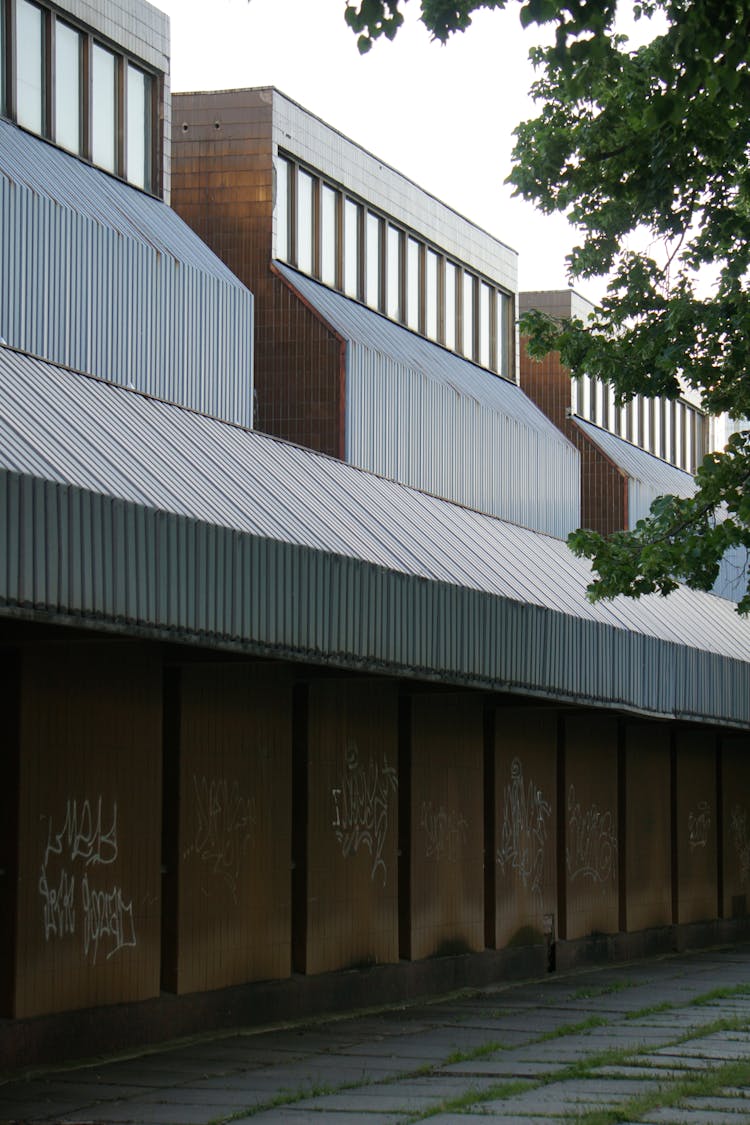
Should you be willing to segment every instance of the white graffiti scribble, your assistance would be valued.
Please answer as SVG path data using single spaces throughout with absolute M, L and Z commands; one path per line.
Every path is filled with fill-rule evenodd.
M 521 761 L 514 757 L 511 766 L 511 781 L 503 790 L 503 818 L 500 837 L 501 841 L 496 857 L 502 873 L 506 874 L 506 868 L 517 873 L 524 888 L 529 887 L 534 895 L 541 895 L 545 847 L 547 839 L 547 825 L 552 809 L 533 780 L 525 783 Z
M 118 852 L 117 843 L 117 803 L 113 802 L 111 825 L 105 833 L 102 827 L 102 798 L 100 794 L 93 807 L 88 800 L 82 801 L 79 808 L 77 800 L 67 800 L 65 821 L 60 831 L 54 832 L 53 819 L 49 818 L 47 843 L 43 863 L 44 868 L 48 865 L 51 855 L 56 855 L 71 861 L 82 859 L 86 866 L 93 864 L 111 864 L 116 860 Z
M 40 874 L 38 888 L 43 900 L 43 917 L 45 940 L 49 940 L 51 936 L 62 937 L 75 932 L 75 876 L 71 877 L 64 868 L 60 873 L 56 886 L 49 886 L 46 868 L 43 864 Z
M 711 811 L 709 803 L 705 801 L 700 801 L 697 807 L 697 811 L 690 811 L 688 817 L 689 846 L 691 851 L 707 846 L 711 821 Z
M 395 769 L 389 765 L 385 753 L 380 763 L 370 754 L 366 763 L 361 764 L 357 743 L 350 739 L 347 747 L 345 765 L 340 784 L 332 789 L 334 812 L 332 826 L 344 858 L 357 853 L 361 847 L 368 849 L 372 860 L 370 876 L 373 881 L 376 873 L 382 872 L 383 886 L 387 886 L 387 867 L 383 854 L 390 823 L 390 807 L 392 794 L 398 790 L 398 779 Z
M 110 958 L 121 949 L 128 946 L 134 947 L 136 943 L 132 901 L 125 903 L 120 886 L 114 886 L 108 890 L 96 890 L 89 887 L 88 876 L 84 874 L 81 885 L 82 908 L 84 927 L 84 951 L 87 956 L 93 950 L 93 963 L 96 963 L 100 941 L 107 938 L 111 944 L 106 959 Z
M 95 801 L 71 799 L 67 801 L 63 826 L 56 832 L 53 816 L 47 817 L 47 835 L 37 888 L 42 899 L 42 916 L 45 940 L 76 937 L 79 919 L 83 920 L 82 944 L 84 957 L 96 964 L 100 943 L 106 939 L 108 959 L 123 948 L 137 946 L 132 901 L 126 901 L 121 888 L 116 884 L 103 889 L 91 883 L 97 870 L 111 866 L 118 859 L 118 803 L 113 800 L 111 816 L 103 817 L 103 799 L 100 794 Z M 84 869 L 80 881 L 74 871 L 76 866 Z
M 447 809 L 442 805 L 435 808 L 431 802 L 422 802 L 420 824 L 426 835 L 425 856 L 439 861 L 444 858 L 451 862 L 456 862 L 459 857 L 462 844 L 465 843 L 467 823 L 462 814 L 454 809 Z
M 249 847 L 256 822 L 256 798 L 243 796 L 237 780 L 230 781 L 224 778 L 206 778 L 193 775 L 193 784 L 197 822 L 193 844 L 185 851 L 185 856 L 193 853 L 227 884 L 236 903 L 238 885 L 242 861 Z
M 742 886 L 747 885 L 750 874 L 750 839 L 748 835 L 748 809 L 738 804 L 732 810 L 730 824 L 730 830 L 740 867 L 740 882 Z
M 568 796 L 568 838 L 570 843 L 566 850 L 566 864 L 570 879 L 587 878 L 594 882 L 603 883 L 616 878 L 618 845 L 612 812 L 608 810 L 601 811 L 595 803 L 584 810 L 576 799 L 574 786 L 570 785 Z

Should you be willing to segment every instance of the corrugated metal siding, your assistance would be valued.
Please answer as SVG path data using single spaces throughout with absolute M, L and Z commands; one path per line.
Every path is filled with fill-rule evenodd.
M 4 471 L 0 473 L 0 604 L 6 609 L 69 621 L 147 630 L 150 634 L 322 662 L 587 703 L 631 708 L 639 712 L 747 726 L 750 720 L 747 659 L 739 660 L 608 627 L 595 621 L 568 618 L 560 612 L 390 570 L 361 561 L 243 533 L 68 486 Z
M 750 623 L 739 619 L 728 602 L 682 589 L 669 597 L 590 605 L 584 596 L 589 570 L 561 541 L 425 495 L 322 456 L 0 348 L 0 465 L 4 473 L 0 589 L 4 604 L 143 627 L 349 664 L 392 669 L 567 698 L 622 704 L 648 713 L 693 715 L 745 722 L 750 708 Z
M 562 538 L 580 524 L 579 453 L 518 387 L 279 263 L 279 271 L 347 342 L 346 457 L 350 463 L 433 494 Z
M 590 572 L 559 540 L 450 504 L 309 451 L 71 373 L 6 348 L 0 350 L 0 464 L 14 471 L 38 475 L 247 532 L 366 560 L 382 566 L 479 589 L 687 643 L 698 634 L 707 647 L 729 643 L 724 625 L 714 629 L 707 620 L 697 629 L 699 609 L 715 610 L 714 599 L 690 594 L 693 620 L 684 626 L 686 607 L 673 612 L 674 599 L 634 603 L 624 599 L 592 607 L 582 594 Z M 726 621 L 735 620 L 731 608 L 726 606 Z
M 694 478 L 688 473 L 633 445 L 625 440 L 577 417 L 575 422 L 628 476 L 628 506 L 629 528 L 633 529 L 638 521 L 649 515 L 651 505 L 656 498 L 663 495 L 674 495 L 687 498 L 693 496 L 696 490 Z M 746 548 L 738 547 L 728 551 L 721 563 L 719 575 L 711 592 L 716 596 L 736 602 L 744 596 L 747 588 L 750 559 Z
M 14 282 L 0 288 L 0 334 L 11 344 L 49 359 L 242 424 L 252 425 L 252 295 L 169 207 L 0 120 L 0 273 Z

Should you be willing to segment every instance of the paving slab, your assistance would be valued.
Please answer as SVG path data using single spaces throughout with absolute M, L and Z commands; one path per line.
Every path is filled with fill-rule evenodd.
M 674 1123 L 674 1125 L 740 1125 L 741 1120 L 736 1113 L 719 1111 L 715 1109 L 709 1110 L 691 1110 L 681 1106 L 659 1109 L 644 1115 L 643 1121 L 651 1123 Z
M 363 1125 L 363 1119 L 369 1125 L 391 1125 L 403 1118 L 403 1114 L 375 1112 L 363 1114 L 344 1110 L 337 1112 L 326 1110 L 318 1114 L 308 1109 L 298 1109 L 294 1107 L 283 1107 L 262 1112 L 249 1118 L 235 1120 L 232 1125 L 241 1125 L 245 1122 L 276 1122 L 281 1123 L 298 1122 L 302 1125 L 308 1121 L 331 1121 L 338 1125 Z M 465 1118 L 462 1125 L 466 1125 Z

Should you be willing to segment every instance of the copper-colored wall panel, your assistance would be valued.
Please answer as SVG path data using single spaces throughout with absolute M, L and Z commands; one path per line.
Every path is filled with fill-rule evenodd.
M 717 913 L 716 782 L 715 738 L 711 733 L 681 731 L 676 734 L 676 832 L 678 873 L 676 922 L 684 923 L 715 918 Z
M 631 724 L 626 729 L 626 878 L 627 896 L 626 909 L 627 929 L 631 931 L 672 923 L 671 853 L 670 746 L 670 732 L 668 727 L 654 724 Z
M 159 993 L 161 761 L 161 677 L 152 649 L 118 642 L 106 644 L 50 644 L 30 647 L 24 652 L 21 705 L 20 829 L 17 969 L 15 1015 L 19 1016 L 149 998 Z
M 498 949 L 515 941 L 544 941 L 545 916 L 554 916 L 556 909 L 556 779 L 557 714 L 548 710 L 502 708 L 495 713 L 495 800 L 496 832 L 495 863 L 496 889 L 496 942 Z
M 723 839 L 723 916 L 728 918 L 747 915 L 750 911 L 750 737 L 737 735 L 724 738 L 722 749 Z
M 528 356 L 525 338 L 521 338 L 520 386 L 576 447 L 581 457 L 581 525 L 605 535 L 628 527 L 628 486 L 626 477 L 598 448 L 567 414 L 571 399 L 571 381 L 568 371 L 561 365 L 559 353 L 551 352 L 540 361 L 533 360 Z
M 481 699 L 465 696 L 427 695 L 414 697 L 412 707 L 411 889 L 411 957 L 417 959 L 439 953 L 484 949 L 483 816 L 483 716 Z
M 253 980 L 289 976 L 291 965 L 291 679 L 288 671 L 275 666 L 233 664 L 187 667 L 181 672 L 179 877 L 176 980 L 178 992 L 207 990 Z
M 308 830 L 306 971 L 314 973 L 357 965 L 398 960 L 398 792 L 397 691 L 395 685 L 378 681 L 328 681 L 310 685 L 308 712 Z
M 176 95 L 173 100 L 172 206 L 254 294 L 256 429 L 337 457 L 343 457 L 343 361 L 341 341 L 270 269 L 272 220 L 274 193 L 270 102 L 264 92 L 251 90 Z
M 615 932 L 619 929 L 617 721 L 613 718 L 592 714 L 570 717 L 565 720 L 565 821 L 567 926 L 565 931 L 568 939 L 583 937 L 593 932 Z

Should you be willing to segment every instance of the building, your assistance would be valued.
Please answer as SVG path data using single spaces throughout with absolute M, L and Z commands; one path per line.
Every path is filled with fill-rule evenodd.
M 723 448 L 726 438 L 722 419 L 712 419 L 702 411 L 699 404 L 684 397 L 675 400 L 651 399 L 638 395 L 622 407 L 615 406 L 613 389 L 585 376 L 573 381 L 555 351 L 540 361 L 531 361 L 521 340 L 520 386 L 576 447 L 581 457 L 581 524 L 604 535 L 620 530 L 632 530 L 648 513 L 655 498 L 668 494 L 686 497 L 695 495 L 694 473 L 708 451 Z M 520 312 L 536 309 L 558 320 L 574 318 L 586 321 L 594 307 L 573 290 L 520 294 Z M 748 552 L 737 547 L 724 556 L 713 593 L 738 602 L 748 586 Z
M 672 598 L 589 605 L 586 565 L 571 557 L 560 535 L 577 516 L 579 453 L 512 381 L 513 255 L 413 187 L 414 218 L 378 212 L 381 249 L 400 230 L 399 315 L 367 306 L 366 259 L 360 256 L 356 298 L 278 258 L 250 291 L 169 206 L 167 21 L 141 0 L 99 6 L 71 0 L 50 7 L 19 0 L 3 8 L 3 115 L 0 124 L 0 661 L 5 734 L 0 761 L 0 1044 L 8 1065 L 149 1042 L 195 1029 L 286 1018 L 570 965 L 585 958 L 635 955 L 746 935 L 750 791 L 750 630 L 725 600 L 680 589 Z M 311 147 L 303 169 L 294 136 L 273 156 L 293 197 L 308 174 L 314 199 L 334 190 L 340 231 L 352 198 L 362 256 L 375 189 L 326 176 L 332 165 Z M 388 426 L 411 416 L 398 379 L 380 404 L 374 391 L 391 370 L 405 378 L 431 441 L 418 463 L 364 464 L 368 447 L 356 419 Z M 446 337 L 446 292 L 429 312 L 430 252 L 457 270 L 456 309 L 478 308 L 469 336 Z M 81 61 L 79 136 L 72 135 L 51 61 L 73 41 Z M 91 97 L 99 66 L 112 67 L 116 157 L 107 166 Z M 260 251 L 226 199 L 203 199 L 213 229 Z M 486 482 L 472 480 L 472 445 L 499 458 Z M 420 277 L 419 324 L 409 328 L 409 253 Z M 259 224 L 274 230 L 274 195 L 258 183 Z M 433 434 L 440 423 L 453 471 L 444 485 Z M 251 427 L 254 374 L 260 421 L 290 429 L 279 438 Z M 194 127 L 180 111 L 172 122 L 181 139 Z M 25 116 L 27 84 L 42 111 Z M 36 55 L 37 31 L 53 49 Z M 171 168 L 174 195 L 185 168 Z
M 514 252 L 276 90 L 260 89 L 176 95 L 174 99 L 173 206 L 253 292 L 256 302 L 256 427 L 400 482 L 515 522 L 562 537 L 580 524 L 577 452 L 517 387 L 517 260 Z

